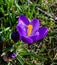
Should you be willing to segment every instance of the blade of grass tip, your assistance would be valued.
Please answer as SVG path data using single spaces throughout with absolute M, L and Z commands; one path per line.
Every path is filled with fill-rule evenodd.
M 18 54 L 17 59 L 20 63 L 21 65 L 25 65 L 24 64 L 22 57 L 19 55 Z
M 33 3 L 29 0 L 27 1 L 29 2 L 27 3 L 31 4 Z
M 0 31 L 0 34 L 4 33 L 2 32 L 4 31 Z
M 7 27 L 4 31 L 8 31 L 10 28 L 11 27 Z
M 15 0 L 15 4 L 17 8 L 21 11 L 21 9 L 19 5 L 17 4 L 17 0 Z
M 7 27 L 7 28 L 1 31 L 0 32 L 1 35 L 2 33 L 9 30 L 10 28 L 11 27 Z
M 7 65 L 11 65 L 10 61 Z

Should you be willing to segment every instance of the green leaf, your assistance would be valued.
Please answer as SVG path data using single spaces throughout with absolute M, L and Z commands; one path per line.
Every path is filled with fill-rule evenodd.
M 24 65 L 23 58 L 19 55 L 18 54 L 17 59 L 20 63 L 22 65 Z
M 9 65 L 11 65 L 10 61 L 8 64 Z

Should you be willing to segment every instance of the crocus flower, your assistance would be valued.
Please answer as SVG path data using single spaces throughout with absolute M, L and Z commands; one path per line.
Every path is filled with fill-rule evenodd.
M 20 15 L 18 19 L 18 22 L 17 27 L 16 27 L 18 32 L 20 36 L 20 39 L 24 42 L 30 44 L 37 41 L 42 39 L 46 36 L 48 32 L 48 28 L 46 27 L 41 27 L 40 29 L 40 24 L 39 19 L 34 19 L 31 21 L 29 21 L 27 17 L 23 15 Z
M 13 52 L 6 52 L 8 53 L 4 53 L 1 55 L 4 61 L 7 62 L 11 61 L 16 58 L 17 55 Z
M 13 32 L 11 35 L 11 37 L 14 42 L 18 42 L 19 38 L 19 36 L 18 32 Z
M 16 58 L 16 54 L 12 52 L 10 55 L 11 58 Z

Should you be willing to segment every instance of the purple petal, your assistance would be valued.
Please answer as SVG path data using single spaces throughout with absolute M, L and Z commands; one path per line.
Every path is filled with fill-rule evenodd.
M 25 35 L 26 35 L 26 27 L 22 25 L 19 25 L 18 23 L 17 27 L 16 27 L 18 32 L 20 36 Z
M 35 35 L 29 37 L 34 41 L 32 42 L 36 42 L 37 41 L 39 36 L 39 32 L 36 32 Z
M 44 27 L 40 28 L 39 27 L 38 33 L 39 31 L 39 35 L 38 40 L 39 40 L 43 39 L 48 33 L 48 28 Z
M 9 56 L 12 58 L 16 58 L 16 54 L 14 53 L 13 53 Z
M 23 15 L 20 15 L 18 19 L 18 23 L 24 25 L 28 25 L 29 23 L 29 21 L 27 17 Z
M 33 41 L 30 37 L 26 36 L 21 36 L 21 40 L 26 43 L 31 44 Z
M 37 19 L 33 19 L 31 23 L 33 25 L 33 29 L 32 34 L 33 34 L 39 29 L 40 25 L 39 20 Z

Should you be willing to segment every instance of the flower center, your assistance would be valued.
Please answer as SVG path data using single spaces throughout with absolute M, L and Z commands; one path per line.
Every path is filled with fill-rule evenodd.
M 32 32 L 33 27 L 30 23 L 27 27 L 28 28 L 28 32 L 27 35 L 30 36 Z

